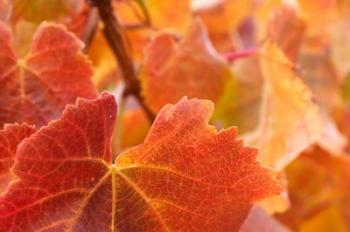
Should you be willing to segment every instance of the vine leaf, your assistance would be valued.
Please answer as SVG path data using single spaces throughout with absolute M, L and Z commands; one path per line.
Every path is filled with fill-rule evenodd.
M 52 0 L 49 5 L 48 3 L 42 0 L 13 0 L 13 6 L 11 16 L 11 21 L 16 22 L 22 18 L 31 22 L 39 23 L 45 20 L 57 20 L 64 17 L 64 16 L 77 14 L 83 7 L 83 0 Z
M 238 230 L 244 221 L 254 201 L 279 193 L 282 189 L 281 185 L 274 177 L 273 172 L 263 167 L 255 160 L 257 152 L 252 148 L 244 147 L 242 141 L 236 139 L 236 128 L 231 128 L 217 132 L 215 128 L 207 124 L 214 107 L 210 101 L 184 98 L 175 105 L 166 105 L 158 115 L 143 144 L 136 147 L 122 154 L 113 162 L 111 152 L 111 137 L 117 109 L 114 97 L 105 92 L 101 97 L 93 100 L 78 99 L 76 106 L 69 105 L 59 120 L 52 122 L 21 143 L 17 151 L 17 159 L 13 169 L 18 178 L 0 200 L 0 229 L 30 231 L 36 230 L 75 231 L 225 231 Z
M 158 112 L 166 103 L 176 103 L 182 96 L 205 98 L 215 102 L 224 92 L 225 86 L 232 75 L 229 65 L 215 50 L 211 44 L 204 26 L 199 20 L 196 20 L 189 29 L 185 37 L 178 43 L 173 35 L 165 32 L 160 34 L 146 47 L 144 67 L 140 76 L 146 103 L 154 112 Z
M 190 23 L 192 19 L 191 8 L 191 0 L 184 0 L 180 2 L 177 2 L 175 6 L 173 1 L 166 0 L 162 1 L 154 0 L 148 0 L 144 2 L 150 16 L 152 26 L 159 28 L 169 28 L 178 32 L 182 32 L 186 30 L 186 28 Z M 176 7 L 176 10 L 173 8 Z
M 9 184 L 13 179 L 13 176 L 10 170 L 14 162 L 16 150 L 18 145 L 20 144 L 22 140 L 30 136 L 30 135 L 36 131 L 33 127 L 26 124 L 19 124 L 6 124 L 3 130 L 0 130 L 0 194 L 4 192 L 7 188 Z
M 350 160 L 348 155 L 343 153 L 336 155 L 332 154 L 317 146 L 314 146 L 289 165 L 286 169 L 291 206 L 286 212 L 278 215 L 278 219 L 293 229 L 297 228 L 304 231 L 325 231 L 329 228 L 333 228 L 337 231 L 350 231 L 350 192 L 348 185 L 350 178 Z
M 0 56 L 2 57 L 0 61 L 0 129 L 4 123 L 20 122 L 24 122 L 35 125 L 39 127 L 60 116 L 66 104 L 74 103 L 78 96 L 86 98 L 93 98 L 97 96 L 96 91 L 90 79 L 93 72 L 91 65 L 81 51 L 83 45 L 73 34 L 68 32 L 63 26 L 47 23 L 42 23 L 34 36 L 30 52 L 23 59 L 19 59 L 13 50 L 11 43 L 11 34 L 4 24 L 0 24 Z
M 270 42 L 266 42 L 261 57 L 261 67 L 265 82 L 264 96 L 260 124 L 257 129 L 255 136 L 256 142 L 259 148 L 259 158 L 261 162 L 278 170 L 281 170 L 299 155 L 306 148 L 320 139 L 325 130 L 318 106 L 313 102 L 312 93 L 299 77 L 295 73 L 293 69 L 293 65 L 279 48 Z

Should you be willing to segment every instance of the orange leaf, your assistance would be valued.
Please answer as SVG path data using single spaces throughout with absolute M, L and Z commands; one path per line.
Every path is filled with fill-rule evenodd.
M 145 113 L 142 109 L 138 108 L 136 109 L 131 109 L 126 112 L 122 115 L 122 127 L 120 136 L 121 144 L 120 144 L 122 149 L 128 148 L 141 144 L 146 136 L 148 131 L 150 127 L 150 123 Z
M 311 31 L 313 28 L 316 33 L 324 32 L 327 30 L 323 30 L 334 20 L 334 13 L 335 15 L 337 4 L 336 6 L 337 1 L 335 0 L 298 0 L 301 9 L 305 15 L 307 20 Z
M 328 153 L 321 149 L 316 147 L 300 156 L 300 157 L 287 167 L 286 171 L 289 184 L 289 189 L 291 204 L 291 208 L 283 214 L 278 217 L 285 223 L 296 229 L 298 228 L 302 231 L 316 231 L 325 232 L 332 228 L 336 231 L 350 231 L 350 192 L 348 186 L 350 182 L 350 160 L 348 156 L 335 156 Z
M 302 78 L 310 88 L 314 95 L 316 100 L 320 105 L 324 109 L 329 112 L 333 115 L 336 112 L 341 108 L 342 104 L 340 93 L 341 86 L 341 79 L 337 71 L 335 64 L 333 63 L 328 51 L 326 50 L 329 45 L 326 45 L 316 51 L 312 51 L 315 49 L 309 49 L 305 48 L 299 58 L 300 65 L 302 69 L 300 73 Z M 306 47 L 308 45 L 303 45 Z
M 4 192 L 7 188 L 9 184 L 13 177 L 12 172 L 11 174 L 10 169 L 14 162 L 15 154 L 18 146 L 23 139 L 30 136 L 35 130 L 34 128 L 26 124 L 6 124 L 3 130 L 0 130 L 0 188 L 0 194 Z
M 128 48 L 132 57 L 134 62 L 137 63 L 142 60 L 145 47 L 149 42 L 152 37 L 152 34 L 157 31 L 153 26 L 147 24 L 145 16 L 140 7 L 137 1 L 117 1 L 114 5 L 114 9 L 115 15 L 118 19 L 124 29 L 125 34 L 125 38 L 127 41 Z M 167 22 L 167 26 L 171 27 L 171 23 L 175 21 L 175 18 L 173 17 L 171 22 Z M 162 4 L 167 1 L 159 1 L 158 4 Z M 149 12 L 153 6 L 152 4 L 148 9 Z M 178 10 L 174 13 L 179 14 L 181 10 Z M 150 1 L 144 1 L 145 5 Z M 179 9 L 179 6 L 176 7 Z
M 68 106 L 60 120 L 50 123 L 22 143 L 17 151 L 17 161 L 13 169 L 19 180 L 11 185 L 10 189 L 0 200 L 0 229 L 30 231 L 36 230 L 125 231 L 231 231 L 238 230 L 249 212 L 252 202 L 280 192 L 282 187 L 273 177 L 273 172 L 262 167 L 256 160 L 256 150 L 243 146 L 243 142 L 236 139 L 236 129 L 232 128 L 218 132 L 207 124 L 214 105 L 209 101 L 184 98 L 175 105 L 166 105 L 158 115 L 143 144 L 120 155 L 113 163 L 110 148 L 112 130 L 115 120 L 116 104 L 113 96 L 106 93 L 96 100 L 78 100 L 77 106 Z
M 0 61 L 0 84 L 1 88 L 0 97 L 0 129 L 4 123 L 17 122 L 25 122 L 39 126 L 46 124 L 51 120 L 59 117 L 66 104 L 75 102 L 77 96 L 88 98 L 92 98 L 96 96 L 96 91 L 90 79 L 92 72 L 92 67 L 84 55 L 80 51 L 83 45 L 73 34 L 68 32 L 61 26 L 51 24 L 43 23 L 35 34 L 32 45 L 31 50 L 24 59 L 18 59 L 11 47 L 11 35 L 9 30 L 2 24 L 0 24 L 0 56 L 2 57 Z
M 258 57 L 255 55 L 244 59 L 238 59 L 234 64 L 234 76 L 226 86 L 224 93 L 216 105 L 216 108 L 214 116 L 214 120 L 221 125 L 228 126 L 234 125 L 238 127 L 240 133 L 245 133 L 254 129 L 259 124 L 259 116 L 261 108 L 261 97 L 263 89 L 263 77 L 262 75 Z
M 51 0 L 48 2 L 45 0 L 13 0 L 13 8 L 11 17 L 13 22 L 17 21 L 18 19 L 22 17 L 26 20 L 33 22 L 38 23 L 45 20 L 53 20 L 61 18 L 66 15 L 72 14 L 78 12 L 82 8 L 83 4 L 83 0 Z
M 221 0 L 209 5 L 204 3 L 200 4 L 196 4 L 194 11 L 195 15 L 202 19 L 208 30 L 211 39 L 216 49 L 217 49 L 221 52 L 226 52 L 234 50 L 234 39 L 233 32 L 248 14 L 251 5 L 251 1 L 247 0 L 234 1 L 230 0 Z
M 109 46 L 103 35 L 102 31 L 98 31 L 95 35 L 92 41 L 91 46 L 89 50 L 89 57 L 94 67 L 94 74 L 92 80 L 94 84 L 99 91 L 103 90 L 115 85 L 119 82 L 120 78 L 120 74 L 118 72 L 118 67 L 114 55 Z
M 199 7 L 195 9 L 196 13 L 204 22 L 208 28 L 209 31 L 214 34 L 219 34 L 233 31 L 246 16 L 249 12 L 251 2 L 248 0 L 235 1 L 229 0 L 222 0 L 217 3 L 211 6 Z
M 297 155 L 311 144 L 318 140 L 323 132 L 323 126 L 318 107 L 312 100 L 311 92 L 298 76 L 295 75 L 292 65 L 281 51 L 273 44 L 267 43 L 264 48 L 261 60 L 261 64 L 263 75 L 265 79 L 265 92 L 263 109 L 260 121 L 260 125 L 256 133 L 257 144 L 260 150 L 259 159 L 265 164 L 275 168 L 281 170 L 290 162 L 297 157 Z
M 185 31 L 187 27 L 190 23 L 192 18 L 191 11 L 191 7 L 190 0 L 183 0 L 175 2 L 171 0 L 161 0 L 163 1 L 155 0 L 148 0 L 144 2 L 150 15 L 152 26 L 159 28 L 168 28 L 176 31 L 181 32 Z
M 9 18 L 11 12 L 10 8 L 11 10 L 12 5 L 10 0 L 0 0 L 0 20 L 4 22 L 6 22 L 10 19 Z
M 231 76 L 230 67 L 216 52 L 209 41 L 206 31 L 200 21 L 196 21 L 189 29 L 188 33 L 178 44 L 172 34 L 166 33 L 162 33 L 157 36 L 146 49 L 145 62 L 143 70 L 140 77 L 143 85 L 143 92 L 146 102 L 154 112 L 158 112 L 166 103 L 174 103 L 184 96 L 204 98 L 216 101 L 222 95 L 226 83 Z
M 269 39 L 278 45 L 281 49 L 291 61 L 295 62 L 299 55 L 299 50 L 303 41 L 306 28 L 306 24 L 305 21 L 295 9 L 289 6 L 284 6 L 279 9 L 275 13 L 269 22 L 268 27 L 268 31 Z

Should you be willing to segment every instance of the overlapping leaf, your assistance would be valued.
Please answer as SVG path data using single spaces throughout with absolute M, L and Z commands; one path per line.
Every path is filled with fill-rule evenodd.
M 254 56 L 244 59 L 238 59 L 234 64 L 234 76 L 226 86 L 224 93 L 217 103 L 215 109 L 214 120 L 221 125 L 226 126 L 236 125 L 239 129 L 240 133 L 246 133 L 252 131 L 258 126 L 259 116 L 261 108 L 261 98 L 263 90 L 263 78 L 259 62 L 259 57 Z
M 348 61 L 349 60 L 350 48 L 348 41 L 350 40 L 350 31 L 349 29 L 350 19 L 349 15 L 350 9 L 349 5 L 347 3 L 343 3 L 343 8 L 342 6 L 343 12 L 338 17 L 336 22 L 332 23 L 330 30 L 330 36 L 331 34 L 330 43 L 331 48 L 332 46 L 332 51 L 331 56 L 338 73 L 343 77 L 350 72 L 350 65 Z
M 314 34 L 327 32 L 325 30 L 330 23 L 334 20 L 336 8 L 337 7 L 336 2 L 335 0 L 299 0 L 298 3 L 307 20 L 308 25 L 309 23 L 310 33 Z M 318 16 L 322 15 L 322 17 Z
M 298 57 L 300 48 L 302 44 L 304 35 L 306 29 L 306 25 L 305 20 L 301 17 L 299 12 L 295 9 L 290 6 L 283 6 L 277 10 L 271 19 L 268 25 L 268 31 L 269 39 L 278 45 L 279 47 L 293 63 Z
M 323 126 L 318 107 L 313 103 L 311 93 L 299 77 L 295 75 L 292 65 L 281 51 L 271 43 L 267 43 L 264 48 L 261 62 L 262 70 L 265 80 L 264 106 L 261 116 L 260 125 L 257 131 L 257 144 L 260 149 L 259 159 L 265 164 L 281 170 L 301 152 L 311 144 L 318 140 L 323 132 Z
M 216 101 L 222 94 L 225 88 L 225 85 L 231 76 L 230 68 L 226 62 L 216 53 L 209 40 L 205 29 L 200 21 L 196 21 L 190 28 L 186 36 L 178 43 L 172 34 L 166 33 L 159 34 L 151 43 L 147 48 L 145 58 L 144 66 L 140 77 L 143 85 L 143 92 L 146 102 L 154 112 L 158 112 L 166 103 L 174 103 L 184 96 L 204 98 Z
M 11 10 L 10 12 L 10 10 L 12 6 L 11 2 L 9 1 L 11 0 L 0 0 L 0 21 L 1 21 L 7 22 L 9 19 Z
M 77 96 L 88 98 L 92 98 L 96 96 L 96 91 L 90 79 L 93 71 L 90 64 L 81 52 L 82 44 L 73 34 L 66 31 L 63 26 L 54 25 L 54 24 L 43 23 L 35 34 L 30 52 L 23 59 L 19 59 L 14 52 L 11 46 L 11 34 L 4 24 L 0 24 L 0 54 L 1 58 L 0 63 L 0 128 L 4 123 L 17 122 L 26 122 L 34 125 L 41 126 L 47 123 L 51 120 L 59 117 L 66 104 L 75 102 Z
M 43 22 L 48 21 L 63 24 L 80 39 L 87 41 L 90 33 L 93 27 L 92 22 L 89 22 L 90 17 L 92 18 L 86 5 L 84 0 L 50 0 L 49 2 L 45 0 L 8 0 L 12 3 L 12 7 L 8 8 L 7 12 L 10 17 L 10 24 L 14 37 L 12 42 L 13 48 L 19 56 L 24 56 L 29 52 L 32 39 L 39 26 Z
M 304 51 L 300 58 L 300 64 L 302 68 L 300 74 L 303 79 L 311 89 L 315 97 L 315 99 L 322 108 L 328 112 L 333 114 L 339 110 L 341 106 L 340 85 L 340 78 L 334 64 L 324 48 L 319 51 L 314 52 L 310 51 Z
M 128 148 L 141 144 L 146 136 L 148 131 L 150 128 L 150 123 L 147 117 L 143 111 L 142 109 L 138 108 L 136 109 L 131 109 L 126 111 L 122 116 L 122 124 L 120 141 L 120 145 L 122 149 Z
M 120 75 L 117 74 L 118 68 L 116 61 L 114 59 L 114 54 L 108 46 L 108 44 L 104 37 L 102 32 L 97 32 L 91 44 L 89 51 L 89 57 L 91 60 L 94 68 L 94 72 L 92 80 L 93 80 L 94 84 L 98 90 L 102 90 L 114 85 L 119 81 Z
M 205 7 L 197 9 L 197 13 L 202 19 L 210 30 L 211 32 L 220 33 L 229 32 L 236 28 L 238 25 L 247 14 L 250 6 L 250 2 L 246 0 L 240 1 L 234 1 L 225 0 L 221 1 L 217 1 L 217 4 L 209 7 Z
M 96 100 L 79 100 L 76 106 L 68 106 L 61 119 L 44 127 L 21 144 L 17 151 L 17 160 L 13 170 L 20 180 L 10 186 L 10 190 L 0 199 L 0 230 L 19 230 L 26 231 L 49 230 L 64 231 L 68 230 L 83 231 L 228 231 L 238 230 L 249 212 L 252 202 L 277 193 L 281 191 L 281 186 L 272 176 L 272 172 L 264 168 L 256 161 L 256 150 L 244 146 L 236 137 L 236 129 L 232 128 L 218 132 L 207 124 L 214 107 L 209 101 L 183 99 L 175 105 L 166 105 L 158 115 L 143 144 L 120 155 L 113 163 L 110 145 L 116 110 L 116 104 L 113 96 L 106 93 Z
M 59 19 L 59 18 L 79 11 L 83 4 L 83 0 L 52 0 L 49 2 L 45 0 L 13 0 L 13 7 L 11 17 L 12 17 L 12 21 L 16 21 L 20 18 L 24 18 L 24 19 L 32 22 L 39 23 L 45 20 L 50 20 Z
M 23 139 L 30 136 L 35 130 L 34 128 L 26 124 L 6 124 L 4 129 L 0 131 L 0 194 L 4 192 L 7 188 L 11 180 L 13 180 L 13 176 L 10 171 L 10 169 L 14 163 L 15 155 L 17 148 L 17 146 L 21 143 Z
M 227 52 L 233 50 L 234 46 L 233 39 L 233 32 L 248 14 L 251 5 L 251 1 L 245 0 L 236 1 L 226 0 L 220 1 L 213 1 L 217 4 L 212 4 L 208 6 L 208 4 L 199 4 L 194 10 L 195 15 L 202 19 L 208 29 L 209 34 L 212 41 L 214 45 L 219 51 L 223 52 Z
M 290 209 L 279 217 L 283 222 L 292 228 L 301 231 L 318 231 L 323 232 L 331 230 L 340 231 L 349 231 L 350 227 L 350 200 L 350 194 L 348 186 L 350 181 L 350 160 L 348 156 L 335 156 L 330 154 L 319 148 L 316 148 L 304 154 L 287 167 L 286 171 L 288 176 L 290 197 L 292 205 Z
M 175 2 L 171 0 L 161 0 L 163 1 L 155 0 L 140 0 L 143 1 L 150 15 L 151 21 L 153 26 L 157 28 L 168 28 L 175 31 L 180 32 L 184 32 L 188 26 L 191 22 L 192 17 L 191 12 L 191 0 L 184 0 Z
M 144 50 L 146 46 L 152 37 L 152 35 L 158 30 L 155 27 L 156 22 L 152 21 L 152 13 L 155 8 L 160 7 L 160 13 L 165 15 L 161 16 L 159 20 L 163 17 L 171 17 L 172 21 L 160 21 L 170 27 L 172 22 L 176 24 L 176 15 L 181 14 L 181 10 L 173 12 L 171 12 L 171 15 L 164 14 L 171 8 L 171 1 L 150 1 L 138 0 L 136 1 L 125 1 L 115 2 L 114 9 L 115 14 L 124 29 L 125 35 L 127 39 L 127 44 L 134 62 L 138 64 L 143 57 Z M 151 14 L 148 22 L 147 20 L 146 13 L 142 11 L 142 5 L 146 7 L 147 5 L 146 11 Z M 163 7 L 170 8 L 167 10 L 163 10 Z M 186 1 L 182 1 L 186 5 Z M 149 7 L 148 4 L 152 4 Z M 180 8 L 182 6 L 176 6 Z M 180 21 L 181 24 L 184 21 Z M 161 6 L 160 5 L 164 4 L 164 6 Z

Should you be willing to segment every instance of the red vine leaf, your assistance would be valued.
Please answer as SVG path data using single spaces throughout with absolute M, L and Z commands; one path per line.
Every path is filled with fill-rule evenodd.
M 92 72 L 92 68 L 86 57 L 80 51 L 83 45 L 73 34 L 66 31 L 64 27 L 52 24 L 44 23 L 38 29 L 33 39 L 31 50 L 24 59 L 18 59 L 11 46 L 11 34 L 4 24 L 0 24 L 0 62 L 0 129 L 4 123 L 21 122 L 25 122 L 39 126 L 46 124 L 51 120 L 59 117 L 66 104 L 75 102 L 77 96 L 88 98 L 96 97 L 96 91 L 90 79 Z
M 3 130 L 0 130 L 0 194 L 6 190 L 9 184 L 13 177 L 10 170 L 14 162 L 15 155 L 17 147 L 21 142 L 25 138 L 30 136 L 35 130 L 34 128 L 26 124 L 6 124 Z
M 257 150 L 243 146 L 243 142 L 236 139 L 236 128 L 219 131 L 207 124 L 214 107 L 209 101 L 183 99 L 175 105 L 166 105 L 158 115 L 143 144 L 121 155 L 113 163 L 110 148 L 112 129 L 114 125 L 116 113 L 116 104 L 113 96 L 106 93 L 96 100 L 78 100 L 77 106 L 68 106 L 61 119 L 42 128 L 27 140 L 23 141 L 18 150 L 14 171 L 20 180 L 11 185 L 10 190 L 0 200 L 0 230 L 10 230 L 33 231 L 37 230 L 74 231 L 227 231 L 238 230 L 249 212 L 252 202 L 280 192 L 282 187 L 273 177 L 273 173 L 262 167 L 255 159 Z

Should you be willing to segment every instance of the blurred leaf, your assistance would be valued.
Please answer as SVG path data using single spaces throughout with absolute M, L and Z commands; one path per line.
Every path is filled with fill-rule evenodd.
M 278 45 L 279 48 L 283 51 L 290 61 L 295 62 L 298 57 L 300 48 L 302 44 L 303 40 L 304 33 L 306 28 L 306 23 L 297 11 L 293 8 L 289 6 L 283 6 L 275 11 L 273 16 L 268 24 L 268 35 L 270 40 Z
M 191 8 L 191 4 L 190 0 L 173 1 L 171 0 L 144 0 L 145 5 L 149 13 L 151 18 L 151 25 L 159 29 L 164 28 L 168 28 L 177 32 L 181 33 L 187 30 L 187 28 L 190 24 L 192 20 Z
M 257 206 L 255 206 L 254 205 L 240 230 L 240 232 L 288 232 L 289 230 L 281 224 L 275 219 L 261 208 Z
M 166 103 L 174 103 L 184 96 L 209 99 L 216 102 L 223 93 L 227 82 L 231 76 L 231 71 L 229 66 L 222 57 L 218 55 L 211 44 L 204 27 L 200 21 L 195 21 L 189 29 L 185 37 L 178 42 L 172 34 L 166 33 L 161 33 L 147 46 L 146 51 L 144 65 L 140 77 L 146 102 L 154 112 L 158 112 Z
M 12 21 L 15 22 L 22 18 L 28 21 L 39 24 L 41 22 L 45 20 L 56 20 L 68 15 L 76 13 L 80 11 L 85 1 L 79 0 L 14 0 L 13 4 Z
M 300 152 L 319 139 L 323 130 L 323 126 L 317 105 L 313 102 L 311 92 L 298 76 L 294 72 L 293 66 L 281 51 L 274 45 L 270 43 L 266 43 L 262 52 L 261 59 L 261 65 L 265 83 L 264 92 L 263 107 L 260 120 L 260 124 L 255 133 L 255 142 L 260 150 L 259 158 L 261 162 L 278 170 L 282 170 L 290 162 L 297 157 Z
M 289 192 L 291 203 L 291 208 L 283 214 L 278 217 L 285 223 L 295 229 L 299 228 L 302 231 L 316 231 L 325 232 L 330 230 L 341 231 L 348 231 L 350 228 L 350 192 L 348 186 L 350 182 L 350 160 L 348 156 L 338 156 L 332 155 L 319 148 L 314 148 L 301 156 L 287 167 L 286 171 L 289 184 Z

